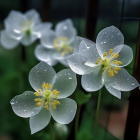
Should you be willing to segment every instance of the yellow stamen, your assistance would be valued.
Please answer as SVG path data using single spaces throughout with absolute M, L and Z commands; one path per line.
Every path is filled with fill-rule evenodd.
M 39 102 L 35 104 L 38 106 L 42 106 L 40 105 L 43 103 Z
M 41 93 L 43 91 L 40 89 L 38 89 L 38 92 Z
M 106 57 L 107 56 L 107 52 L 104 52 L 103 57 Z
M 121 61 L 117 61 L 117 64 L 120 65 L 123 63 Z
M 109 52 L 109 54 L 112 54 L 113 50 L 114 49 L 110 49 Z
M 37 92 L 35 92 L 34 95 L 38 96 L 41 95 Z
M 49 106 L 52 105 L 53 109 L 55 110 L 57 105 L 60 105 L 60 102 L 56 100 L 53 99 L 53 95 L 55 98 L 58 98 L 60 91 L 57 91 L 55 88 L 52 92 L 52 88 L 53 86 L 52 85 L 44 82 L 42 85 L 43 91 L 40 89 L 37 90 L 39 91 L 34 93 L 37 97 L 38 96 L 40 95 L 40 97 L 42 96 L 42 98 L 41 98 L 37 98 L 33 100 L 38 103 L 35 104 L 38 106 L 42 106 L 40 105 L 44 102 L 42 101 L 45 101 L 44 105 L 44 109 L 45 107 L 48 111 L 49 110 Z M 39 94 L 38 92 L 42 92 Z
M 115 58 L 118 58 L 119 56 L 119 54 L 115 54 Z

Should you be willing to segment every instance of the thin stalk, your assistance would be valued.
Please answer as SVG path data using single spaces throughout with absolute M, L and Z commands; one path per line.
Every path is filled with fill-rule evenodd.
M 100 89 L 99 92 L 98 99 L 96 112 L 95 122 L 96 124 L 99 116 L 100 107 L 101 97 L 101 95 L 102 89 Z
M 54 132 L 52 127 L 52 123 L 50 121 L 50 126 L 51 136 L 51 140 L 55 140 L 55 137 Z
M 77 114 L 76 114 L 75 127 L 75 140 L 76 140 L 78 132 L 79 119 L 81 108 L 80 104 L 79 106 L 78 104 Z

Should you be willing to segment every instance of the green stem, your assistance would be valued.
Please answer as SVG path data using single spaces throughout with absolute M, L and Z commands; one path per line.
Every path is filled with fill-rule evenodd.
M 76 114 L 75 127 L 75 140 L 76 140 L 78 132 L 79 119 L 81 107 L 82 106 L 78 105 L 77 114 Z
M 102 89 L 100 89 L 99 92 L 97 105 L 96 114 L 95 122 L 96 124 L 99 116 L 100 105 L 101 99 L 101 95 Z
M 51 140 L 55 140 L 55 137 L 54 132 L 52 127 L 53 127 L 51 122 L 50 121 L 50 126 L 51 136 Z

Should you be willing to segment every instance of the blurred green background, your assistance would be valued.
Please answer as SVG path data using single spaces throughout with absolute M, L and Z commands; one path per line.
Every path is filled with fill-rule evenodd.
M 34 50 L 39 41 L 36 42 L 25 48 L 26 55 L 26 59 L 23 61 L 22 54 L 22 46 L 20 45 L 16 48 L 12 50 L 7 50 L 0 46 L 0 140 L 38 140 L 36 139 L 45 140 L 51 140 L 51 134 L 49 125 L 44 129 L 37 133 L 31 136 L 29 125 L 29 120 L 27 119 L 21 118 L 15 115 L 11 108 L 10 101 L 15 95 L 21 94 L 25 91 L 31 91 L 33 90 L 30 85 L 28 79 L 28 75 L 31 68 L 35 66 L 39 61 L 37 61 L 34 55 Z M 127 115 L 128 103 L 129 92 L 122 92 L 122 99 L 120 100 L 108 93 L 104 87 L 102 91 L 101 107 L 99 120 L 100 124 L 99 128 L 94 128 L 93 121 L 95 114 L 98 92 L 91 93 L 91 98 L 90 94 L 78 89 L 81 89 L 80 82 L 80 77 L 78 76 L 78 85 L 77 89 L 71 98 L 75 99 L 78 103 L 81 109 L 80 114 L 79 132 L 77 135 L 77 140 L 115 140 L 119 139 L 122 140 L 124 134 Z M 88 0 L 21 0 L 0 0 L 0 30 L 4 29 L 3 21 L 11 10 L 15 10 L 24 11 L 31 9 L 36 9 L 41 15 L 44 21 L 46 20 L 51 22 L 54 24 L 53 29 L 58 21 L 68 18 L 72 19 L 76 28 L 78 32 L 78 36 L 85 37 L 86 35 L 86 21 L 88 6 Z M 138 31 L 140 12 L 140 0 L 125 0 L 125 4 L 123 17 L 123 21 L 121 26 L 121 30 L 123 34 L 125 39 L 125 43 L 133 49 L 134 57 L 135 53 Z M 96 26 L 95 36 L 94 41 L 99 31 L 108 26 L 114 25 L 120 29 L 120 24 L 122 9 L 122 0 L 100 0 Z M 74 128 L 75 120 L 66 127 L 68 131 L 64 131 L 63 129 L 57 128 L 55 123 L 52 119 L 53 128 L 52 129 L 58 140 L 61 139 L 61 140 L 65 139 L 69 140 L 74 139 L 75 135 L 74 132 Z M 128 66 L 126 68 L 131 75 L 133 72 L 134 59 L 133 62 Z M 62 64 L 58 64 L 54 67 L 57 72 L 65 68 Z M 83 102 L 79 104 L 79 97 L 81 100 L 84 98 Z M 60 130 L 57 134 L 58 129 Z M 140 131 L 139 134 L 140 137 Z

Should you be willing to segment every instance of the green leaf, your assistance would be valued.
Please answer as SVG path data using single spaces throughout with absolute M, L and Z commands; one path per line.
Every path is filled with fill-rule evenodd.
M 76 100 L 78 104 L 78 105 L 82 105 L 88 102 L 91 96 L 91 94 L 84 94 L 81 90 L 77 90 L 75 96 Z

